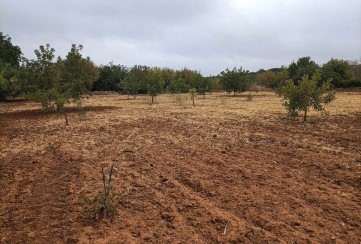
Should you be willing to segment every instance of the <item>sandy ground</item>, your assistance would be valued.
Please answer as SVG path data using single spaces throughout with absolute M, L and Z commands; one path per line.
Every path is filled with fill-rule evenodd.
M 149 96 L 139 96 L 135 101 L 119 95 L 97 95 L 84 100 L 84 114 L 74 108 L 68 109 L 70 126 L 65 126 L 63 118 L 53 113 L 43 112 L 34 102 L 22 101 L 0 104 L 0 230 L 0 243 L 9 243 L 214 243 L 218 242 L 229 243 L 361 243 L 361 92 L 339 92 L 335 101 L 326 108 L 330 116 L 310 112 L 309 123 L 302 123 L 302 118 L 288 119 L 281 98 L 271 93 L 256 93 L 250 102 L 245 95 L 234 97 L 219 93 L 196 98 L 196 107 L 192 106 L 189 95 L 162 95 L 157 97 L 156 104 L 151 105 Z M 116 197 L 113 202 L 116 212 L 111 219 L 93 220 L 80 204 L 83 195 L 91 198 L 102 189 L 101 164 L 108 166 L 114 162 L 113 187 Z

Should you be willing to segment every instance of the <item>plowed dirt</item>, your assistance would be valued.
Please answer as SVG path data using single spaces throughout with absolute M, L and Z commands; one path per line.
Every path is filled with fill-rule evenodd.
M 302 123 L 302 118 L 288 119 L 280 98 L 272 93 L 257 93 L 250 102 L 246 96 L 229 96 L 222 94 L 207 95 L 205 99 L 197 96 L 196 107 L 192 106 L 188 95 L 164 95 L 157 97 L 156 104 L 150 106 L 148 97 L 140 96 L 135 100 L 119 95 L 96 95 L 84 101 L 84 113 L 79 113 L 76 108 L 68 109 L 70 126 L 65 126 L 63 118 L 53 113 L 43 112 L 37 103 L 25 101 L 0 104 L 0 192 L 0 242 L 5 243 L 219 243 L 361 243 L 361 92 L 338 92 L 336 101 L 327 107 L 328 116 L 311 112 L 308 123 Z M 116 212 L 110 219 L 93 220 L 80 204 L 83 196 L 92 197 L 102 189 L 101 164 L 109 166 L 114 162 L 113 190 L 116 194 L 114 205 Z

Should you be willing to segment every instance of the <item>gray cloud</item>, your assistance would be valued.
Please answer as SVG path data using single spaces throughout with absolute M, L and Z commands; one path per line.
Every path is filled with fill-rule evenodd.
M 253 1 L 231 0 L 122 0 L 93 1 L 67 0 L 62 1 L 38 0 L 29 1 L 23 0 L 0 0 L 0 30 L 12 37 L 14 43 L 20 46 L 27 57 L 34 57 L 33 52 L 39 45 L 50 43 L 57 51 L 58 55 L 64 56 L 69 49 L 72 43 L 84 44 L 84 54 L 91 57 L 97 64 L 105 64 L 111 61 L 130 66 L 136 64 L 176 68 L 186 67 L 198 70 L 205 74 L 216 74 L 228 67 L 242 66 L 247 69 L 255 71 L 261 68 L 270 68 L 288 64 L 302 56 L 310 56 L 317 62 L 321 64 L 332 58 L 353 59 L 361 57 L 361 2 L 357 0 L 333 1 L 321 0 L 317 1 L 305 0 L 263 0 Z

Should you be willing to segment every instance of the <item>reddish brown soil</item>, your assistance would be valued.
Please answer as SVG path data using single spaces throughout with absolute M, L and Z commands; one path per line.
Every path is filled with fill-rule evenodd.
M 247 102 L 245 97 L 229 97 L 218 94 L 198 99 L 194 109 L 186 97 L 177 100 L 167 95 L 159 97 L 155 105 L 146 104 L 149 98 L 141 97 L 136 100 L 128 100 L 120 95 L 94 96 L 85 102 L 85 117 L 79 117 L 75 109 L 69 110 L 69 126 L 65 126 L 63 119 L 55 114 L 41 111 L 36 104 L 24 101 L 0 104 L 0 181 L 1 185 L 0 214 L 0 243 L 7 243 L 89 243 L 214 243 L 218 242 L 229 243 L 304 243 L 311 242 L 334 243 L 361 243 L 361 93 L 339 93 L 336 102 L 329 107 L 330 117 L 312 114 L 308 123 L 302 123 L 301 118 L 294 120 L 286 118 L 281 99 L 270 93 L 255 95 L 252 102 Z M 117 196 L 114 202 L 116 213 L 110 219 L 92 220 L 80 205 L 82 194 L 91 197 L 102 190 L 101 163 L 115 164 L 113 190 Z

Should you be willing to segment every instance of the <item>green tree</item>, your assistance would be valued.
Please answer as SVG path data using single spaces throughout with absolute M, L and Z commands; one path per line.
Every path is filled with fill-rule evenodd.
M 178 78 L 173 80 L 172 80 L 170 84 L 169 85 L 169 91 L 173 94 L 177 94 L 182 92 L 187 89 L 187 85 L 186 85 L 184 80 L 182 78 Z
M 138 90 L 137 93 L 145 94 L 148 93 L 148 85 L 146 82 L 146 78 L 151 70 L 150 67 L 142 65 L 134 65 L 131 69 L 130 74 L 132 82 L 136 82 Z
M 6 35 L 5 37 L 1 31 L 0 33 L 0 67 L 4 64 L 9 64 L 7 65 L 19 67 L 20 61 L 21 61 L 22 53 L 20 47 L 18 46 L 13 45 L 10 37 Z
M 203 99 L 204 98 L 207 91 L 209 91 L 210 87 L 210 80 L 204 77 L 198 72 L 197 72 L 194 77 L 193 86 L 197 91 L 199 94 L 203 95 Z
M 148 92 L 151 97 L 152 101 L 152 105 L 154 102 L 154 97 L 156 96 L 163 91 L 164 83 L 160 73 L 156 70 L 153 70 L 149 72 L 147 76 L 146 75 L 144 79 L 144 83 L 145 85 L 146 83 Z
M 249 77 L 249 71 L 247 70 L 243 70 L 242 67 L 238 69 L 234 68 L 233 70 L 226 69 L 226 70 L 221 72 L 220 75 L 220 79 L 223 89 L 227 91 L 229 93 L 233 92 L 235 96 L 236 92 L 244 92 L 248 90 L 249 90 L 251 83 Z
M 197 92 L 198 91 L 194 88 L 193 88 L 189 90 L 190 96 L 191 94 L 191 99 L 194 107 L 195 105 L 195 99 Z
M 22 57 L 22 53 L 20 47 L 13 45 L 10 37 L 4 35 L 0 31 L 0 100 L 5 100 L 9 96 L 14 96 L 18 95 L 19 89 L 17 82 L 17 78 L 20 64 L 20 61 Z
M 318 86 L 321 76 L 318 70 L 310 79 L 308 75 L 304 75 L 299 84 L 295 84 L 291 79 L 287 80 L 285 84 L 281 90 L 281 94 L 286 101 L 284 105 L 288 111 L 288 114 L 293 117 L 298 116 L 300 112 L 304 112 L 303 121 L 305 122 L 307 118 L 307 113 L 311 107 L 316 111 L 324 111 L 324 105 L 329 103 L 335 99 L 335 92 L 331 89 L 330 80 L 323 82 L 321 86 Z
M 115 91 L 119 92 L 123 90 L 123 83 L 125 79 L 125 77 L 129 74 L 129 70 L 130 69 L 125 66 L 121 65 L 116 65 L 111 62 L 109 64 L 100 66 L 99 71 L 99 78 L 94 82 L 92 90 L 95 91 Z
M 90 90 L 93 81 L 98 78 L 98 69 L 89 58 L 83 58 L 80 52 L 83 46 L 72 45 L 71 49 L 63 61 L 60 57 L 55 61 L 55 49 L 51 48 L 49 44 L 45 46 L 40 46 L 38 50 L 35 50 L 36 60 L 25 60 L 25 61 L 21 68 L 20 77 L 20 83 L 25 96 L 40 103 L 44 109 L 56 109 L 56 111 L 64 115 L 66 124 L 68 124 L 68 119 L 64 107 L 66 103 L 76 102 L 80 107 L 82 96 Z
M 265 87 L 270 88 L 272 84 L 276 81 L 277 77 L 276 73 L 272 71 L 263 71 L 265 72 L 258 73 L 256 76 L 256 83 L 261 86 Z
M 169 88 L 170 85 L 173 80 L 175 80 L 175 71 L 172 69 L 168 68 L 164 68 L 159 72 L 161 72 L 161 76 L 164 81 L 164 85 L 165 87 L 163 88 Z
M 342 84 L 348 81 L 352 78 L 352 73 L 348 64 L 346 61 L 335 59 L 331 59 L 331 60 L 324 64 L 321 69 L 321 74 L 322 80 L 325 80 L 332 79 L 331 84 L 336 87 L 342 87 Z
M 288 70 L 289 75 L 295 84 L 299 83 L 300 81 L 304 76 L 304 75 L 308 75 L 310 78 L 319 68 L 319 67 L 314 61 L 310 60 L 312 59 L 308 56 L 300 58 L 299 58 L 297 62 L 293 62 L 289 65 Z
M 20 70 L 20 82 L 22 90 L 25 96 L 31 99 L 41 103 L 42 107 L 46 109 L 55 106 L 54 103 L 58 98 L 57 95 L 57 91 L 59 88 L 61 79 L 60 70 L 60 60 L 58 63 L 55 59 L 55 49 L 51 48 L 49 44 L 45 46 L 40 46 L 39 49 L 34 51 L 36 55 L 36 60 L 25 60 Z
M 208 77 L 210 84 L 210 90 L 213 92 L 221 91 L 222 89 L 222 87 L 221 82 L 219 77 L 215 76 L 211 77 Z
M 130 98 L 130 94 L 131 95 L 135 98 L 138 93 L 139 88 L 138 85 L 137 81 L 133 79 L 134 78 L 130 75 L 126 76 L 122 84 L 122 88 L 124 92 L 128 95 L 128 99 Z

